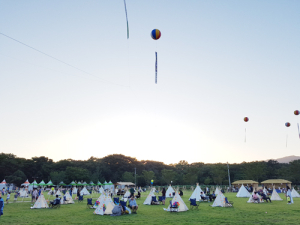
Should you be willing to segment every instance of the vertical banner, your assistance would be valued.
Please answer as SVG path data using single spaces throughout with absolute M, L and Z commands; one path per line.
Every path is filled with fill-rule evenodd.
M 155 62 L 155 82 L 157 85 L 157 52 L 155 52 L 156 61 Z

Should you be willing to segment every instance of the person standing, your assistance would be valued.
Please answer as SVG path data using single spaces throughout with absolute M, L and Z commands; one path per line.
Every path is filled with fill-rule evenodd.
M 2 193 L 0 191 L 0 218 L 3 214 L 4 204 L 4 201 L 2 197 Z
M 166 193 L 166 191 L 164 187 L 162 190 L 162 195 L 163 201 L 162 199 L 162 204 L 165 205 Z
M 35 202 L 37 197 L 38 193 L 36 189 L 34 189 L 34 191 L 32 193 L 32 203 Z
M 290 188 L 291 187 L 287 186 L 287 191 L 286 196 L 289 196 L 290 198 L 290 203 L 287 204 L 293 204 L 294 203 L 293 200 Z
M 10 192 L 7 193 L 6 203 L 8 204 L 8 202 L 10 198 Z

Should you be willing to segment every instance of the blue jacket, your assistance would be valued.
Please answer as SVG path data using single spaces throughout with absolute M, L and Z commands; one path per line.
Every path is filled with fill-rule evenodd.
M 4 202 L 3 198 L 0 198 L 0 216 L 3 215 Z

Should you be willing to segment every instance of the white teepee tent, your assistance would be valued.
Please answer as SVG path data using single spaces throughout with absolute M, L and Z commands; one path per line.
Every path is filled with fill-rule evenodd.
M 101 203 L 102 202 L 104 202 L 105 194 L 104 192 L 104 194 L 100 194 L 99 198 L 97 200 L 94 204 L 93 208 L 95 208 L 95 210 L 98 206 L 96 202 L 97 202 L 97 201 Z
M 173 188 L 172 188 L 170 184 L 166 192 L 166 198 L 173 198 L 173 193 L 175 192 Z
M 268 193 L 268 191 L 267 191 L 266 187 L 264 187 L 263 192 L 266 196 Z
M 99 190 L 99 193 L 103 194 L 104 192 L 104 190 L 102 186 L 101 186 Z
M 86 188 L 85 186 L 80 192 L 81 195 L 90 195 L 90 194 Z
M 179 192 L 176 192 L 174 198 L 173 196 L 172 202 L 171 200 L 172 206 L 176 201 L 179 206 L 178 209 L 178 212 L 181 212 L 189 210 L 188 208 L 178 193 Z M 167 210 L 168 211 L 170 211 L 170 204 Z
M 249 198 L 250 199 L 246 202 L 249 203 L 254 203 L 253 197 L 251 196 L 253 196 L 255 191 L 254 190 Z M 261 196 L 257 193 L 258 198 L 260 199 L 258 201 L 259 203 L 264 201 L 261 200 Z
M 67 199 L 65 200 L 64 200 L 62 204 L 74 204 L 74 202 L 71 195 L 70 195 L 69 191 L 66 191 L 66 193 L 63 198 L 63 199 Z
M 250 194 L 244 186 L 243 183 L 239 190 L 236 196 L 237 197 L 245 197 L 249 198 L 251 195 Z
M 151 190 L 143 204 L 146 205 L 151 205 L 152 200 L 152 196 L 155 196 L 154 192 L 152 191 L 154 190 Z
M 31 207 L 31 209 L 42 208 L 49 208 L 48 204 L 47 203 L 43 194 L 41 192 L 41 194 L 38 198 L 33 207 Z
M 28 197 L 28 193 L 25 189 L 24 187 L 21 191 L 20 189 L 20 197 L 25 198 L 27 198 Z
M 114 204 L 110 196 L 105 194 L 104 198 L 102 202 L 100 200 L 100 203 L 94 212 L 94 214 L 103 215 L 108 214 L 112 214 L 112 211 L 115 205 Z
M 222 193 L 218 187 L 216 187 L 215 193 L 216 197 L 219 193 Z
M 203 193 L 204 195 L 204 193 L 200 187 L 198 183 L 197 184 L 197 185 L 195 189 L 190 198 L 191 199 L 196 199 L 196 201 L 200 201 L 201 199 L 200 195 L 202 191 Z
M 56 190 L 58 191 L 54 194 L 59 196 L 63 194 L 59 191 L 61 190 Z
M 131 193 L 127 190 L 123 197 L 125 198 L 129 198 L 131 194 Z
M 278 201 L 282 201 L 283 199 L 282 200 L 274 187 L 273 190 L 270 200 L 271 198 L 271 201 L 275 201 L 273 200 Z
M 226 204 L 225 197 L 221 191 L 216 198 L 213 203 L 214 204 L 210 206 L 215 207 L 225 207 L 225 202 Z
M 73 187 L 72 192 L 72 194 L 77 194 L 77 188 L 75 187 Z
M 291 192 L 292 198 L 296 198 L 300 197 L 299 193 L 293 188 L 293 190 Z

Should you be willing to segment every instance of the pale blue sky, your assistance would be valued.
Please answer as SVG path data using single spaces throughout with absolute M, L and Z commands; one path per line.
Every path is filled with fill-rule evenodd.
M 291 155 L 299 155 L 300 145 L 297 128 L 300 116 L 296 117 L 292 112 L 300 107 L 299 89 L 300 41 L 300 1 L 202 1 L 196 0 L 192 1 L 149 1 L 127 0 L 130 36 L 128 41 L 123 0 L 105 1 L 74 1 L 20 1 L 0 0 L 0 32 L 12 37 L 91 74 L 84 73 L 54 60 L 0 35 L 0 152 L 13 153 L 21 157 L 46 156 L 57 160 L 65 158 L 87 159 L 91 156 L 100 157 L 115 153 L 146 159 L 175 163 L 183 159 L 189 162 L 235 162 L 261 160 Z M 155 28 L 160 29 L 162 33 L 161 39 L 155 41 L 150 38 L 150 31 Z M 154 83 L 155 50 L 158 52 L 158 85 Z M 244 143 L 244 130 L 247 126 L 247 143 Z M 248 116 L 250 120 L 247 124 L 243 122 L 243 116 Z M 283 125 L 288 121 L 292 123 L 289 129 Z M 288 133 L 288 145 L 286 149 L 286 137 Z

